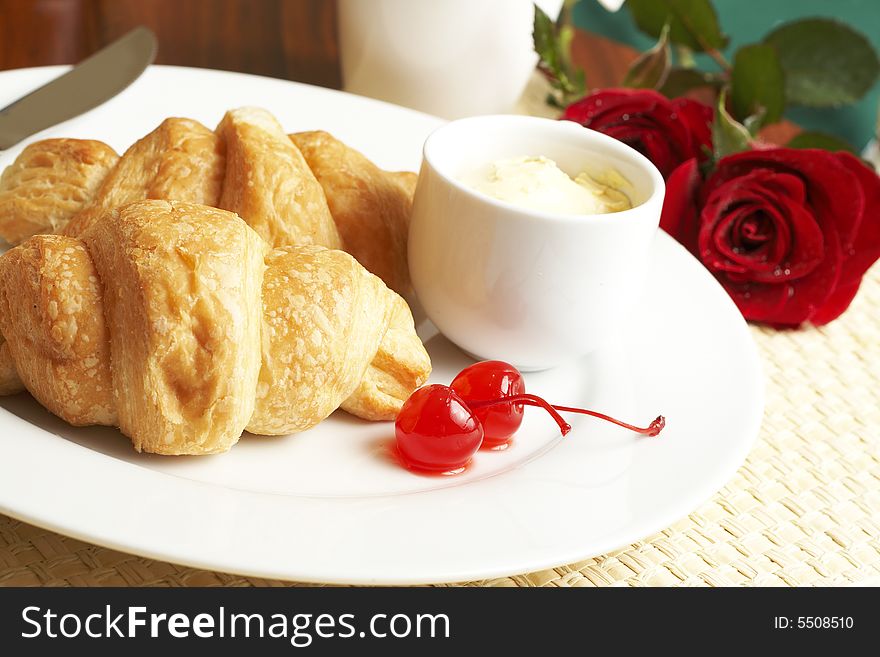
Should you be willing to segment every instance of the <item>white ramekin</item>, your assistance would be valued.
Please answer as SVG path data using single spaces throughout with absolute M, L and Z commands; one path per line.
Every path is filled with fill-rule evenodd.
M 478 358 L 507 360 L 523 370 L 545 369 L 593 351 L 627 321 L 643 321 L 629 316 L 643 286 L 653 237 L 658 227 L 665 189 L 663 178 L 651 162 L 635 150 L 614 139 L 571 122 L 512 115 L 495 115 L 459 119 L 438 129 L 426 140 L 413 210 L 408 249 L 413 287 L 430 320 L 455 344 Z M 602 215 L 561 215 L 523 209 L 474 191 L 460 181 L 460 177 L 495 160 L 522 155 L 547 156 L 572 176 L 584 171 L 597 175 L 613 167 L 631 183 L 632 210 Z

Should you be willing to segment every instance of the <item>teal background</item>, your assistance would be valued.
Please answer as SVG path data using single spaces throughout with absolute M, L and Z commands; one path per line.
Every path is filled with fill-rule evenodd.
M 730 60 L 738 46 L 758 41 L 779 24 L 799 18 L 819 16 L 835 18 L 848 24 L 866 36 L 880 52 L 880 0 L 713 0 L 722 29 L 731 39 L 724 53 Z M 876 83 L 858 104 L 832 109 L 790 108 L 786 113 L 786 117 L 805 128 L 835 134 L 849 141 L 861 150 L 874 134 L 880 97 L 880 83 Z M 643 50 L 653 45 L 654 40 L 638 31 L 626 6 L 616 13 L 609 12 L 594 0 L 580 0 L 573 10 L 573 20 L 577 26 Z M 699 66 L 707 70 L 717 70 L 717 65 L 702 54 L 698 58 Z

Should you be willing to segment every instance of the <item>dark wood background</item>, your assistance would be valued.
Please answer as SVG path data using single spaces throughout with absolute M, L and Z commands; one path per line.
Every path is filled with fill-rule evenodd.
M 336 27 L 336 0 L 0 0 L 0 70 L 41 65 L 75 63 L 138 25 L 146 25 L 156 33 L 159 40 L 157 63 L 224 69 L 265 75 L 338 88 L 341 84 Z M 587 76 L 594 87 L 618 84 L 636 53 L 630 48 L 578 30 L 573 47 L 573 59 L 586 69 Z
M 139 24 L 149 26 L 159 37 L 158 63 L 183 65 L 239 71 L 290 79 L 332 87 L 340 87 L 335 6 L 334 0 L 0 0 L 0 69 L 77 62 Z

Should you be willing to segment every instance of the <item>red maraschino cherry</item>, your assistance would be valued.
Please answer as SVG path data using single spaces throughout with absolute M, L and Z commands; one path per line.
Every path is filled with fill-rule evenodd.
M 507 442 L 521 424 L 524 405 L 543 407 L 557 423 L 563 436 L 572 429 L 558 411 L 584 414 L 601 419 L 646 436 L 657 436 L 665 426 L 665 419 L 659 415 L 648 427 L 640 428 L 595 411 L 573 407 L 551 405 L 541 397 L 526 393 L 521 375 L 513 366 L 501 361 L 483 361 L 463 370 L 453 381 L 453 387 L 435 384 L 418 389 L 405 402 L 396 422 L 397 448 L 404 465 L 415 470 L 438 473 L 453 474 L 463 471 L 482 444 L 488 439 L 496 446 Z M 479 399 L 484 393 L 488 398 Z
M 522 375 L 514 366 L 502 361 L 482 361 L 465 368 L 453 380 L 450 386 L 466 403 L 488 400 L 503 399 L 525 393 L 525 386 Z M 472 408 L 474 414 L 483 426 L 484 432 L 483 448 L 491 449 L 506 445 L 521 425 L 524 413 L 524 406 L 520 403 L 485 405 L 479 408 Z
M 398 452 L 405 465 L 412 469 L 435 473 L 455 473 L 461 471 L 469 462 L 482 443 L 484 434 L 482 426 L 462 399 L 449 386 L 434 384 L 417 389 L 404 403 L 395 424 Z

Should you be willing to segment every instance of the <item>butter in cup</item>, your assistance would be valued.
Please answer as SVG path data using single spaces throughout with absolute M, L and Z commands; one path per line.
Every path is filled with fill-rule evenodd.
M 631 186 L 625 178 L 613 169 L 609 169 L 595 178 L 585 171 L 571 177 L 557 166 L 555 162 L 545 156 L 520 156 L 492 162 L 462 176 L 460 181 L 472 189 L 500 201 L 509 203 L 521 208 L 556 214 L 604 214 L 630 209 L 632 204 L 625 190 Z

